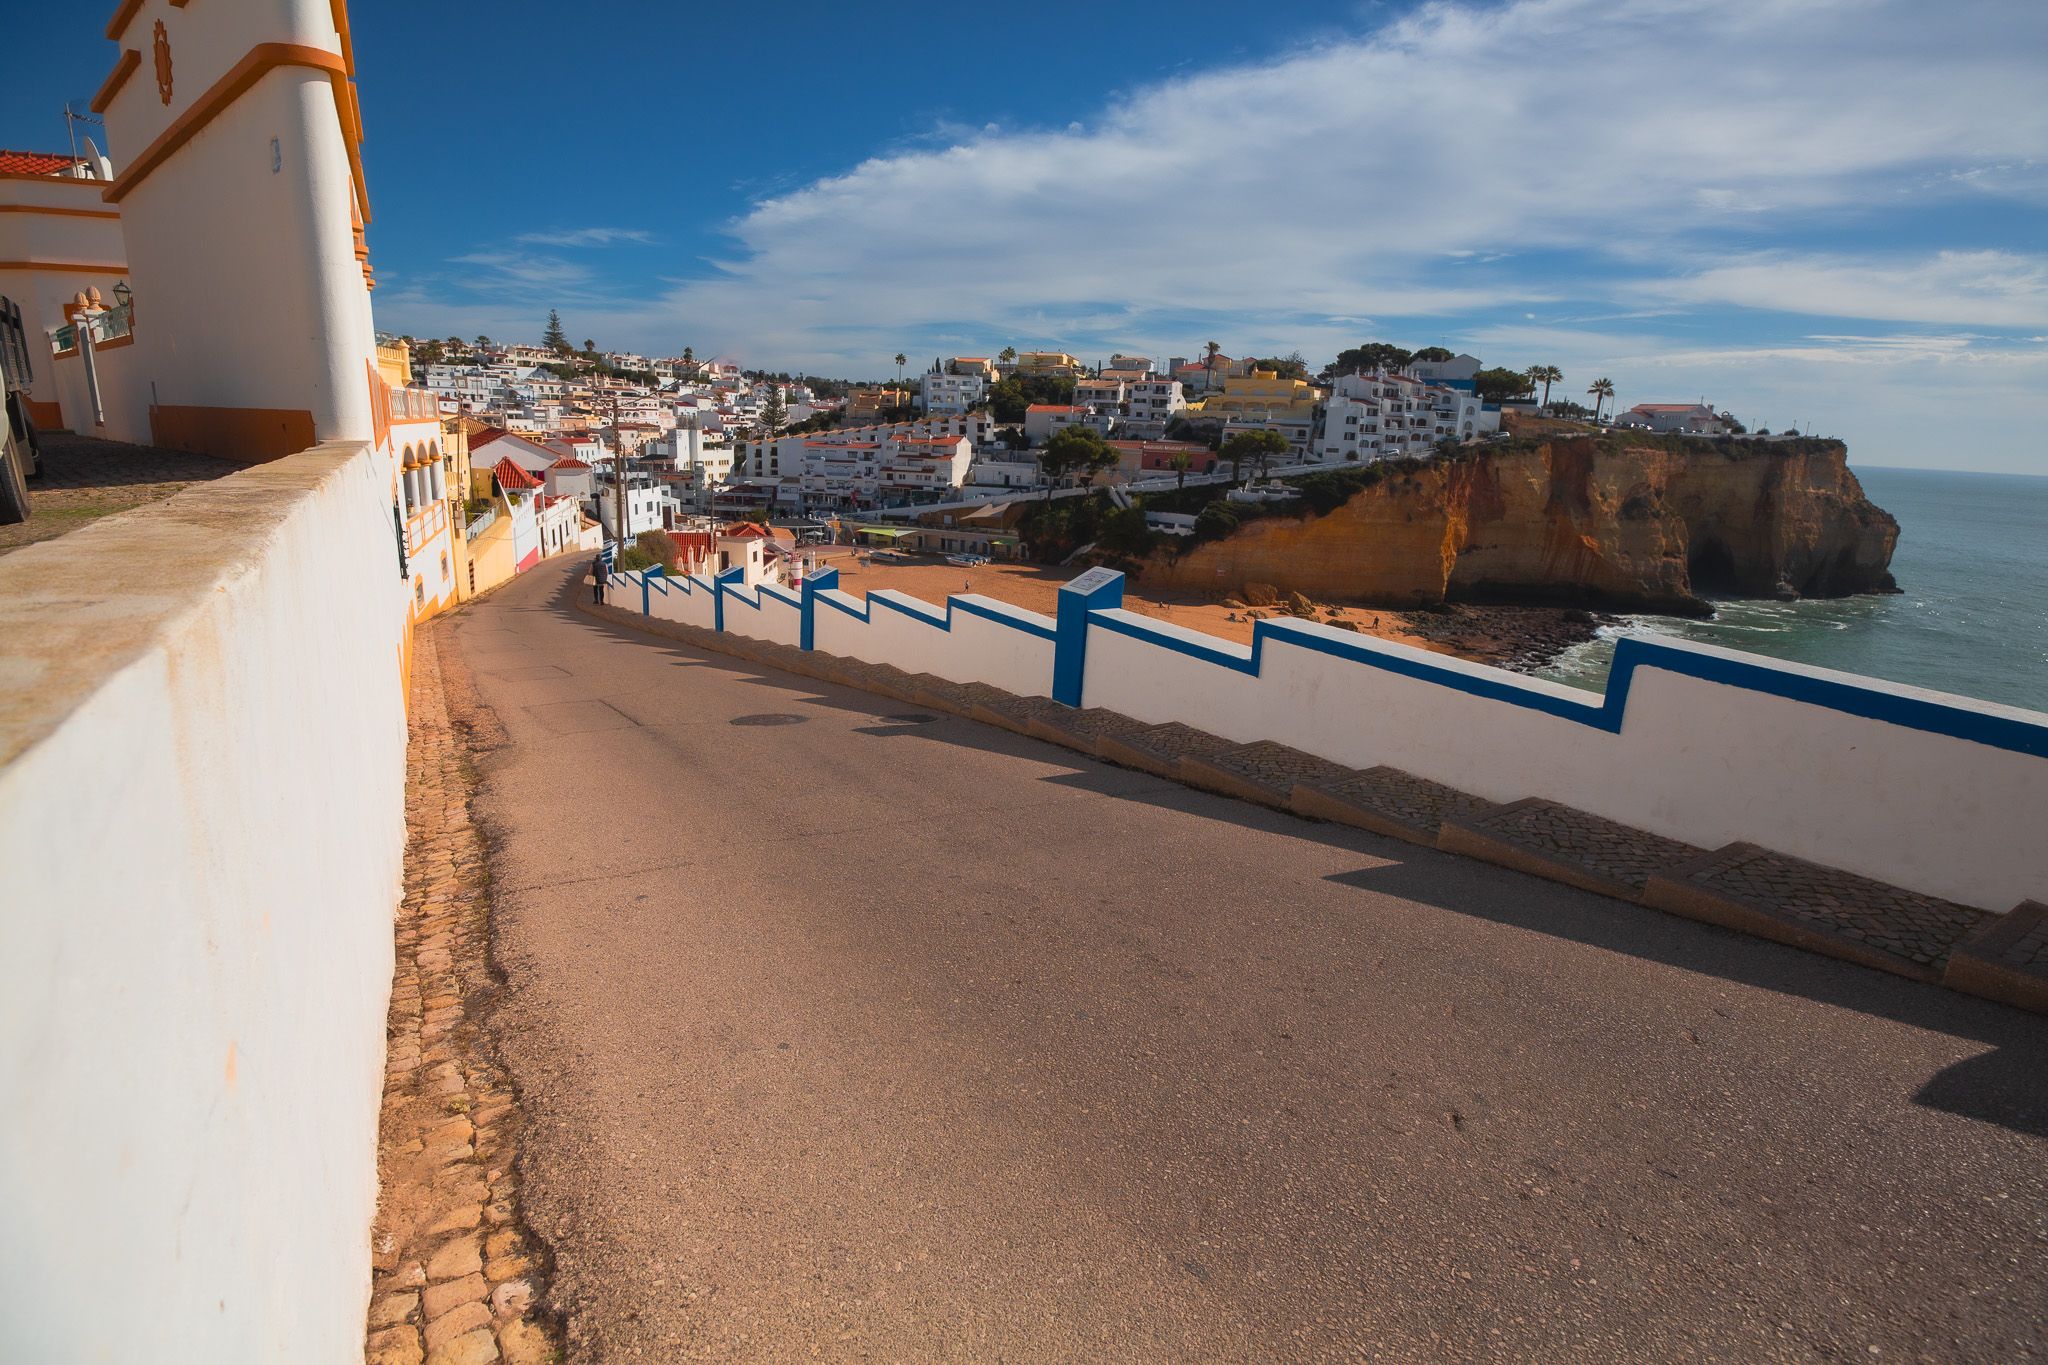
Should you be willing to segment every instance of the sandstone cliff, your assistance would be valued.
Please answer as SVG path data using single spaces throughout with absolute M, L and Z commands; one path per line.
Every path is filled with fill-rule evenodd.
M 1390 475 L 1324 516 L 1267 516 L 1177 556 L 1154 554 L 1141 571 L 1146 587 L 1241 595 L 1251 583 L 1319 599 L 1400 606 L 1448 601 L 1536 602 L 1683 613 L 1705 610 L 1700 596 L 1837 596 L 1893 589 L 1888 567 L 1898 533 L 1896 520 L 1867 500 L 1838 442 L 1722 443 L 1604 433 L 1512 444 Z

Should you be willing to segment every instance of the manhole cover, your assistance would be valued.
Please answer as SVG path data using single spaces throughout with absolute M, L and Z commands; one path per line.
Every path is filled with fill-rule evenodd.
M 729 723 L 735 726 L 776 726 L 802 723 L 807 717 L 791 713 L 765 713 L 742 716 L 732 719 Z
M 935 722 L 940 718 L 934 715 L 921 713 L 906 713 L 882 716 L 882 720 L 896 724 L 919 725 Z

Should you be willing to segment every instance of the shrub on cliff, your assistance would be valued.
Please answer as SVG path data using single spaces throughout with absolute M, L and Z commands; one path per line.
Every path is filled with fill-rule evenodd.
M 660 529 L 651 529 L 640 533 L 635 537 L 635 548 L 652 563 L 659 563 L 669 572 L 676 572 L 681 547 L 668 532 Z

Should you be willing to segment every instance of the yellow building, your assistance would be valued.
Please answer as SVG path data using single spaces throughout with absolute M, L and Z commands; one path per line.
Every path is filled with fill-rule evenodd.
M 379 447 L 389 452 L 393 471 L 392 502 L 405 542 L 412 623 L 423 621 L 460 601 L 469 565 L 463 537 L 463 502 L 467 481 L 467 458 L 458 459 L 452 444 L 460 436 L 454 423 L 442 419 L 437 398 L 426 389 L 411 387 L 410 347 L 401 343 L 377 346 L 372 380 L 373 422 Z
M 1239 417 L 1283 422 L 1313 419 L 1316 405 L 1326 396 L 1324 391 L 1304 380 L 1280 377 L 1273 370 L 1255 370 L 1249 374 L 1225 376 L 1221 391 L 1190 405 L 1189 412 L 1209 417 Z
M 1039 375 L 1077 377 L 1086 369 L 1076 357 L 1062 352 L 1023 352 L 1018 355 L 1015 364 L 1015 372 L 1021 375 Z
M 885 387 L 881 388 L 857 388 L 850 393 L 847 405 L 847 416 L 853 420 L 873 419 L 886 409 L 905 406 L 911 402 L 911 391 L 906 388 Z

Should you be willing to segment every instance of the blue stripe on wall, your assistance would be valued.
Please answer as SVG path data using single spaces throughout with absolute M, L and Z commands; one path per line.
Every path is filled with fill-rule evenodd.
M 1088 624 L 1243 674 L 1259 677 L 1268 642 L 1310 650 L 1613 733 L 1621 732 L 1635 675 L 1639 669 L 1653 669 L 2037 757 L 2048 757 L 2048 723 L 1985 708 L 1924 698 L 1876 681 L 1846 680 L 1698 646 L 1676 646 L 1626 636 L 1618 641 L 1605 695 L 1580 701 L 1499 670 L 1467 671 L 1384 650 L 1358 640 L 1333 638 L 1293 622 L 1256 621 L 1248 655 L 1190 640 L 1127 613 L 1110 615 L 1091 609 Z

